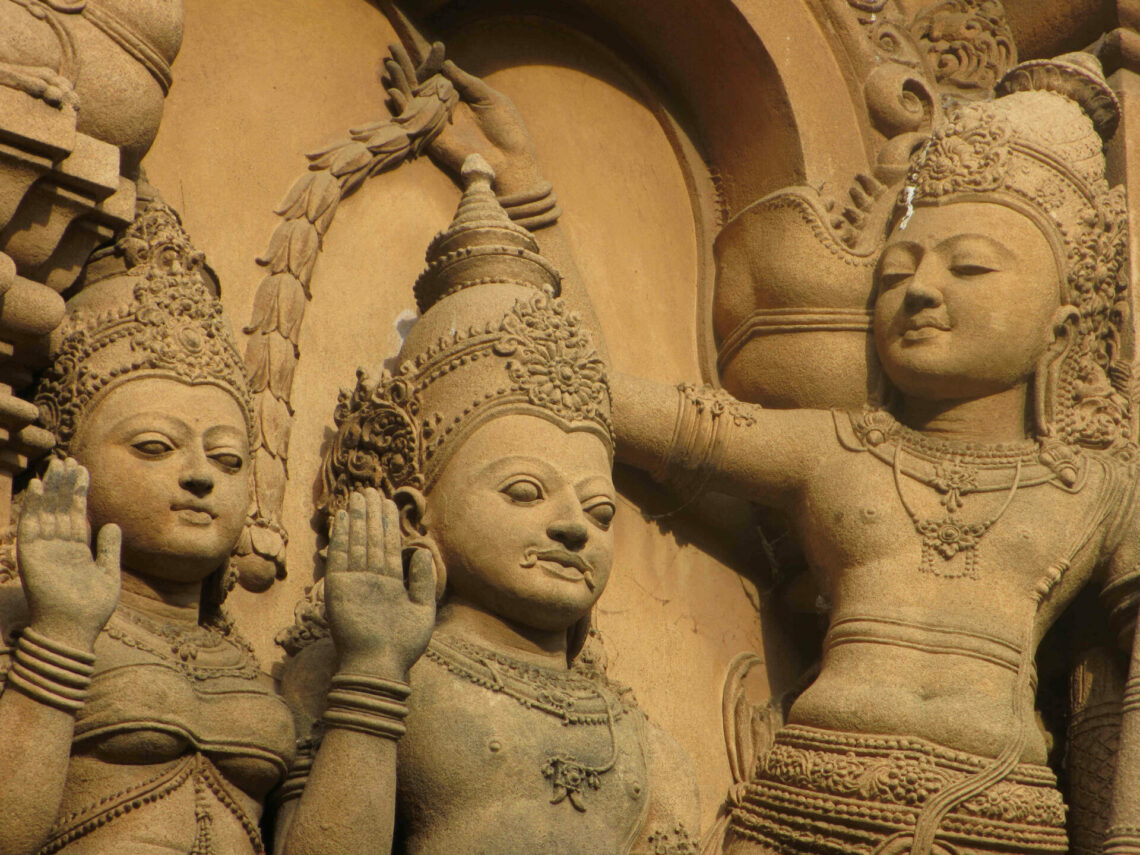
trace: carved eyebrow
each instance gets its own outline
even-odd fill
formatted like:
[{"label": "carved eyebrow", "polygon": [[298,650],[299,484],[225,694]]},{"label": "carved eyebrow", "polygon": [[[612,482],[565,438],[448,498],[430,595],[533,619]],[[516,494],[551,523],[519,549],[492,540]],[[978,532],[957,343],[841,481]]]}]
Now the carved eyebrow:
[{"label": "carved eyebrow", "polygon": [[604,498],[610,501],[615,501],[615,491],[612,484],[612,480],[600,475],[593,475],[581,480],[575,485],[576,491],[580,499]]},{"label": "carved eyebrow", "polygon": [[538,472],[549,475],[554,471],[547,462],[539,458],[521,455],[513,455],[494,459],[478,470],[479,474],[489,474],[494,475],[502,471],[507,471],[522,466],[533,472]]},{"label": "carved eyebrow", "polygon": [[1003,260],[1011,263],[1017,260],[1014,252],[1004,243],[990,236],[977,233],[965,233],[954,235],[940,242],[937,248],[953,250],[962,244],[979,243],[989,250],[999,255]]},{"label": "carved eyebrow", "polygon": [[239,445],[244,441],[247,436],[246,431],[231,425],[225,424],[212,426],[204,433],[204,440],[208,443],[214,441],[228,441],[232,442],[236,440]]},{"label": "carved eyebrow", "polygon": [[144,431],[149,428],[164,428],[173,432],[189,432],[189,427],[185,422],[163,411],[145,411],[126,416],[115,425],[114,432],[120,435],[127,435]]}]

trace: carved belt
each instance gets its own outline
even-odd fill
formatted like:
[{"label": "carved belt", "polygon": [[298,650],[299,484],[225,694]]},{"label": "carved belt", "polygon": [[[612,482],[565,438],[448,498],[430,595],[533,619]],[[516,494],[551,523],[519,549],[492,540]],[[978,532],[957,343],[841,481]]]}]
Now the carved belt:
[{"label": "carved belt", "polygon": [[214,848],[211,831],[212,819],[210,812],[211,796],[238,820],[250,841],[252,850],[257,855],[265,855],[258,825],[244,810],[232,794],[214,765],[203,755],[193,753],[167,766],[158,774],[138,784],[101,799],[92,805],[60,817],[53,828],[51,840],[37,855],[53,855],[74,842],[124,815],[165,798],[188,784],[193,784],[195,791],[195,816],[197,831],[191,855],[224,855]]},{"label": "carved belt", "polygon": [[[778,732],[773,747],[761,758],[755,779],[749,784],[730,824],[734,834],[781,853],[845,855],[873,852],[895,834],[912,831],[924,803],[941,791],[992,764],[992,759],[947,749],[921,739],[848,734],[790,725]],[[935,852],[969,855],[1015,851],[1027,855],[1068,852],[1064,804],[1053,774],[1047,767],[1021,764],[1000,782],[948,812],[942,823]]]},{"label": "carved belt", "polygon": [[957,655],[996,665],[1017,673],[1023,651],[1016,643],[993,635],[960,628],[947,627],[907,620],[861,615],[853,615],[833,621],[823,644],[826,651],[845,644],[860,643],[880,644],[916,650],[929,653]]}]

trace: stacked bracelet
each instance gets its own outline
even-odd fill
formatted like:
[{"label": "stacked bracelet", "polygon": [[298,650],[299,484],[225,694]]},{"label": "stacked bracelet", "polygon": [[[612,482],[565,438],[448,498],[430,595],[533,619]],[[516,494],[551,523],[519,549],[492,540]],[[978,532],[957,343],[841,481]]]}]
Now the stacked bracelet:
[{"label": "stacked bracelet", "polygon": [[531,190],[498,197],[499,204],[504,208],[511,220],[529,230],[534,231],[556,222],[562,213],[552,186],[549,182],[543,182]]},{"label": "stacked bracelet", "polygon": [[407,699],[411,689],[406,683],[361,675],[337,674],[332,679],[323,720],[327,726],[341,728],[395,740],[403,736],[406,731],[404,720],[408,713]]},{"label": "stacked bracelet", "polygon": [[666,456],[651,474],[660,481],[665,481],[695,496],[700,493],[713,473],[719,470],[724,449],[730,430],[755,424],[755,419],[748,411],[748,407],[723,390],[681,383],[677,388],[679,393],[677,414],[672,437]]},{"label": "stacked bracelet", "polygon": [[7,675],[7,683],[33,699],[62,711],[75,714],[84,704],[94,671],[95,656],[90,653],[65,646],[48,638],[29,627],[23,631],[16,645],[14,659]]}]

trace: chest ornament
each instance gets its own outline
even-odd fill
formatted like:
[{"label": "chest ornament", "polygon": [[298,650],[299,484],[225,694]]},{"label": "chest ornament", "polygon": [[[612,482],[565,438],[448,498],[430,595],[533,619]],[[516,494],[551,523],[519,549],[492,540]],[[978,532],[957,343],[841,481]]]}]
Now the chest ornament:
[{"label": "chest ornament", "polygon": [[[1004,444],[965,443],[943,441],[909,429],[882,410],[868,410],[852,415],[853,431],[871,455],[891,467],[896,492],[921,541],[920,571],[948,578],[979,578],[978,545],[1009,508],[1020,488],[1049,483],[1072,492],[1080,491],[1084,481],[1084,468],[1075,448],[1033,440]],[[934,518],[919,514],[904,485],[909,478],[933,490],[945,512]],[[989,500],[988,512],[980,516],[962,514],[967,498],[988,493],[998,494]]]},{"label": "chest ornament", "polygon": [[602,689],[595,681],[571,671],[561,672],[522,662],[451,636],[445,638],[436,635],[425,653],[425,659],[482,688],[512,698],[525,708],[559,719],[564,726],[606,726],[609,745],[604,761],[588,764],[569,753],[553,753],[543,763],[541,772],[552,788],[551,805],[568,801],[579,813],[588,810],[584,797],[587,791],[601,789],[603,776],[615,767],[617,756],[616,720],[626,712],[620,702]]}]

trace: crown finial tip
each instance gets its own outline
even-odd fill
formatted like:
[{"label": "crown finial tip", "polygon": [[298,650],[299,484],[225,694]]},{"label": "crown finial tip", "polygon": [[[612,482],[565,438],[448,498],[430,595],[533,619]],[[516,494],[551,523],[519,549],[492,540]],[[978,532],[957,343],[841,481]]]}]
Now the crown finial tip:
[{"label": "crown finial tip", "polygon": [[470,188],[480,181],[484,181],[489,185],[494,180],[495,174],[493,169],[483,156],[476,152],[467,156],[461,168],[461,174],[466,188]]}]

